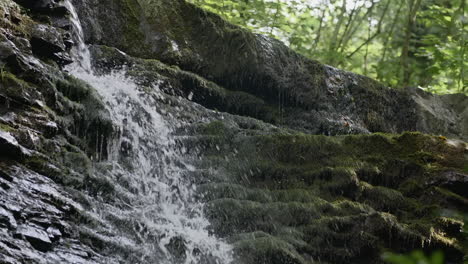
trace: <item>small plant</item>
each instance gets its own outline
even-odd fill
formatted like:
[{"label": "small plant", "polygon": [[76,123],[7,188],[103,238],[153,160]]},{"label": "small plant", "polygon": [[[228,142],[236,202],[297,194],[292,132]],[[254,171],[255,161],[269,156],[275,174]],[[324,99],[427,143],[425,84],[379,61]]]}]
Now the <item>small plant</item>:
[{"label": "small plant", "polygon": [[383,255],[383,259],[388,263],[393,264],[443,264],[444,262],[444,257],[443,253],[439,251],[435,252],[430,256],[426,256],[422,251],[415,251],[411,253],[404,255],[391,253],[387,253]]}]

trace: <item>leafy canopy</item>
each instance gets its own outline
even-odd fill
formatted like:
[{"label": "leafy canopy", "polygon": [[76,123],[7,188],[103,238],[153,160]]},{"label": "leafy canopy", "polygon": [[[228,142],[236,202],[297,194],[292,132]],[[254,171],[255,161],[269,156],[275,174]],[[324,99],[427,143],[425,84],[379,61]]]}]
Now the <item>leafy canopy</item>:
[{"label": "leafy canopy", "polygon": [[468,92],[467,53],[468,39],[466,5],[466,0],[404,0],[400,1],[390,0],[186,0],[222,16],[229,21],[258,33],[265,34],[281,40],[297,52],[330,65],[369,76],[394,87],[419,86],[432,92],[443,93]]}]

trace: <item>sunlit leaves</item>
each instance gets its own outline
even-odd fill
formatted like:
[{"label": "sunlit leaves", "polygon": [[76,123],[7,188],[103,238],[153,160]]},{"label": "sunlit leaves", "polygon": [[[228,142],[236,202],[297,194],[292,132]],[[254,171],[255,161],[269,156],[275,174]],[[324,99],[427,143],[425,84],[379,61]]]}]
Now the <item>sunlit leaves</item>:
[{"label": "sunlit leaves", "polygon": [[[222,16],[231,22],[257,32],[279,39],[301,54],[327,64],[370,76],[391,86],[398,87],[402,85],[402,48],[405,42],[406,19],[410,11],[407,1],[381,0],[188,0]],[[430,91],[441,93],[454,92],[468,92],[467,48],[468,44],[467,14],[462,0],[423,0],[415,15],[415,23],[410,30],[409,51],[406,62],[411,72],[407,85],[420,86]]]},{"label": "sunlit leaves", "polygon": [[412,253],[407,255],[401,255],[397,254],[389,253],[384,254],[383,258],[387,263],[394,264],[443,264],[444,262],[444,256],[442,252],[438,251],[434,253],[430,256],[426,256],[423,252],[419,251],[416,251]]}]

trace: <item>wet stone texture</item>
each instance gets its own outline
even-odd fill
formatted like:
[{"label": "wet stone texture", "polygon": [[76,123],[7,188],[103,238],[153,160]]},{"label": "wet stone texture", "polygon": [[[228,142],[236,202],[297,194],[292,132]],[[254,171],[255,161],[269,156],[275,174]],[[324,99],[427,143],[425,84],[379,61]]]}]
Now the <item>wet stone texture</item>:
[{"label": "wet stone texture", "polygon": [[[73,0],[84,27],[85,40],[90,47],[94,72],[106,76],[118,69],[142,88],[139,94],[148,95],[163,118],[181,123],[172,133],[179,152],[191,158],[192,168],[182,174],[197,187],[195,200],[205,203],[204,213],[210,221],[209,231],[233,246],[235,264],[280,263],[306,264],[317,263],[382,263],[381,254],[386,251],[405,252],[413,249],[442,250],[450,263],[466,263],[467,241],[462,215],[468,211],[468,146],[468,100],[466,95],[432,95],[417,89],[392,90],[370,79],[305,59],[274,40],[252,34],[181,0],[140,1],[118,0]],[[131,201],[149,187],[136,185],[132,176],[117,173],[111,178],[105,176],[110,170],[108,148],[119,135],[131,138],[127,130],[117,128],[96,88],[64,71],[63,65],[71,62],[70,48],[75,47],[70,13],[63,1],[1,0],[0,5],[0,263],[122,263],[155,262],[160,256],[141,249],[141,244],[148,244],[155,249],[162,240],[167,239],[166,251],[173,263],[183,263],[188,255],[202,255],[198,247],[187,253],[189,243],[182,236],[164,237],[154,227],[118,212],[132,209]],[[123,140],[120,146],[125,162],[141,145]],[[200,256],[201,264],[214,263],[210,256]],[[143,110],[137,119],[143,124],[149,114]],[[112,212],[101,218],[95,213],[107,208]],[[122,239],[121,233],[134,240]]]},{"label": "wet stone texture", "polygon": [[94,263],[98,259],[91,257],[98,255],[90,248],[79,243],[77,231],[73,226],[74,218],[80,209],[79,205],[74,202],[61,191],[62,187],[58,186],[48,178],[25,168],[18,164],[6,162],[0,162],[0,259],[4,263]]}]

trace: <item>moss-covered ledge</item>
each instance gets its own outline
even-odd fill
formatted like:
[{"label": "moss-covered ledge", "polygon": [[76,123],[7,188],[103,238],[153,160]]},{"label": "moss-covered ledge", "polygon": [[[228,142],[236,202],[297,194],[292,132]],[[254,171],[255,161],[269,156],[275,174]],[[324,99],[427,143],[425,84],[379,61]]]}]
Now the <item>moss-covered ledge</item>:
[{"label": "moss-covered ledge", "polygon": [[[463,224],[462,215],[467,209],[468,194],[454,187],[466,183],[468,159],[467,144],[461,141],[452,141],[442,137],[416,133],[358,135],[333,137],[299,134],[248,135],[248,130],[225,126],[220,122],[215,122],[201,125],[198,132],[206,135],[201,145],[206,147],[201,152],[204,158],[204,166],[213,168],[210,179],[199,187],[200,195],[208,204],[206,212],[212,223],[213,232],[228,238],[234,245],[239,260],[243,263],[382,263],[381,254],[386,251],[407,252],[413,249],[422,249],[426,251],[443,250],[448,260],[460,264],[466,251],[461,231]],[[458,174],[460,182],[453,182],[458,178],[446,176]]]}]

